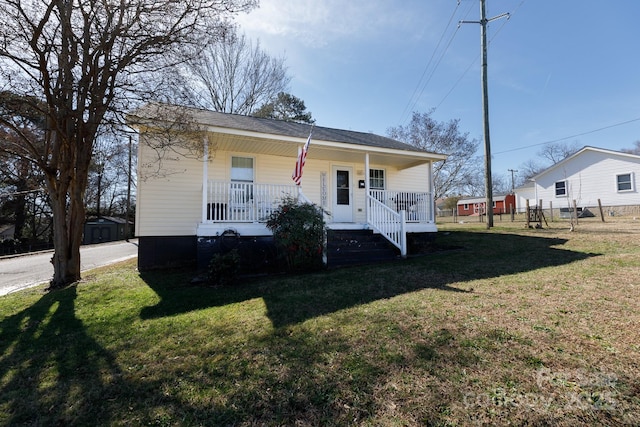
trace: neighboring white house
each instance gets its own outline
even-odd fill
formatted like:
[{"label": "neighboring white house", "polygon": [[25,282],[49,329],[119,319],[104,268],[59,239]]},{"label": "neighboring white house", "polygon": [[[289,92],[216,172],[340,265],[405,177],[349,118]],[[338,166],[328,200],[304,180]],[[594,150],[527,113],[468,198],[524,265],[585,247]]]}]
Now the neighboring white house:
[{"label": "neighboring white house", "polygon": [[516,213],[522,213],[526,211],[526,201],[529,200],[530,206],[534,206],[537,204],[536,197],[535,181],[527,181],[522,185],[514,189],[514,193],[516,198]]},{"label": "neighboring white house", "polygon": [[638,186],[638,178],[640,174],[640,156],[616,151],[587,146],[570,156],[533,177],[533,192],[527,188],[527,196],[533,195],[535,200],[530,201],[531,206],[538,205],[538,200],[542,200],[542,208],[547,209],[551,202],[553,209],[567,209],[572,207],[574,199],[578,208],[597,208],[599,200],[602,205],[612,212],[616,209],[637,209],[640,205],[640,194]]},{"label": "neighboring white house", "polygon": [[[392,139],[373,134],[314,126],[300,188],[293,183],[292,176],[299,149],[305,144],[312,125],[155,104],[151,104],[130,115],[130,124],[139,131],[136,234],[139,238],[139,267],[144,269],[172,262],[194,260],[228,231],[252,240],[272,236],[265,224],[267,218],[285,196],[293,197],[312,202],[322,207],[327,214],[326,221],[330,229],[363,229],[382,234],[402,251],[408,233],[436,233],[433,197],[433,163],[444,160],[447,156],[428,152]],[[406,212],[403,226],[400,211]]]}]

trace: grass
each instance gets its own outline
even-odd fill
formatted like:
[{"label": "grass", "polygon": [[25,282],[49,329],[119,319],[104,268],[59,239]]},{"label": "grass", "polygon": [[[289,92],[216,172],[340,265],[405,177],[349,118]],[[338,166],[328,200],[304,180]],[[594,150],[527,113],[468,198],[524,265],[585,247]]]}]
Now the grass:
[{"label": "grass", "polygon": [[303,275],[253,279],[230,289],[190,286],[191,273],[184,271],[137,273],[134,260],[94,271],[73,287],[50,293],[37,288],[0,297],[0,425],[220,425],[224,426],[283,425],[422,425],[445,426],[488,425],[640,425],[640,221],[582,221],[573,234],[561,221],[541,230],[526,230],[521,223],[498,222],[490,232],[481,224],[440,224],[439,244],[462,248],[397,262]]}]

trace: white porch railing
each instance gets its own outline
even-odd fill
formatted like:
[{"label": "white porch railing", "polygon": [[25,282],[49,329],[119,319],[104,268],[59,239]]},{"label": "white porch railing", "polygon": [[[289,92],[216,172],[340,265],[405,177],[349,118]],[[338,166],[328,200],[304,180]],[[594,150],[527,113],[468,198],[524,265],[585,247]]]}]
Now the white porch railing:
[{"label": "white porch railing", "polygon": [[283,199],[289,197],[298,198],[298,188],[294,185],[281,185],[248,183],[210,180],[207,186],[206,222],[266,222],[270,215],[281,203]]},{"label": "white porch railing", "polygon": [[376,230],[399,249],[402,257],[406,257],[407,253],[406,238],[406,228],[405,211],[397,212],[370,194],[367,198],[368,202],[367,217],[368,224]]},{"label": "white porch railing", "polygon": [[407,192],[384,190],[370,190],[370,196],[377,200],[396,212],[406,211],[406,221],[411,222],[424,223],[433,221],[433,208],[430,193],[426,192]]},{"label": "white porch railing", "polygon": [[430,201],[430,194],[425,192],[421,193],[391,191],[383,190],[370,190],[367,199],[367,220],[369,224],[400,250],[402,258],[407,256],[406,230],[406,222],[433,222],[433,211]]}]

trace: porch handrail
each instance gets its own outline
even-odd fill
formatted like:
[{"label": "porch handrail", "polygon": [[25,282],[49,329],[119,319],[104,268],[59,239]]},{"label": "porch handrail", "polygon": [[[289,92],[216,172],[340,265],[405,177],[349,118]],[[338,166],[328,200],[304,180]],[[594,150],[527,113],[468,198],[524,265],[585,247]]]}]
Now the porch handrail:
[{"label": "porch handrail", "polygon": [[403,258],[407,257],[406,226],[406,210],[397,211],[388,206],[375,195],[380,196],[378,190],[371,190],[367,196],[368,209],[367,210],[367,222],[371,226],[399,249]]},{"label": "porch handrail", "polygon": [[295,185],[265,184],[259,184],[248,182],[241,182],[209,180],[207,184],[207,198],[205,202],[206,222],[266,222],[272,212],[276,210],[285,198],[298,198],[298,190]]}]

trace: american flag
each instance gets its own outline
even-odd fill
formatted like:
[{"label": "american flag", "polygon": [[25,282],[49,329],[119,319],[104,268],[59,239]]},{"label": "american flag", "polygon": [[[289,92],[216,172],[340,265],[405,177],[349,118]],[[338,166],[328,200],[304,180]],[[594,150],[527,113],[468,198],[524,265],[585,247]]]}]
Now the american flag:
[{"label": "american flag", "polygon": [[308,150],[311,140],[311,131],[305,144],[302,148],[298,147],[298,154],[296,163],[294,171],[292,175],[292,178],[296,185],[300,186],[303,171],[303,167],[304,167]]}]

